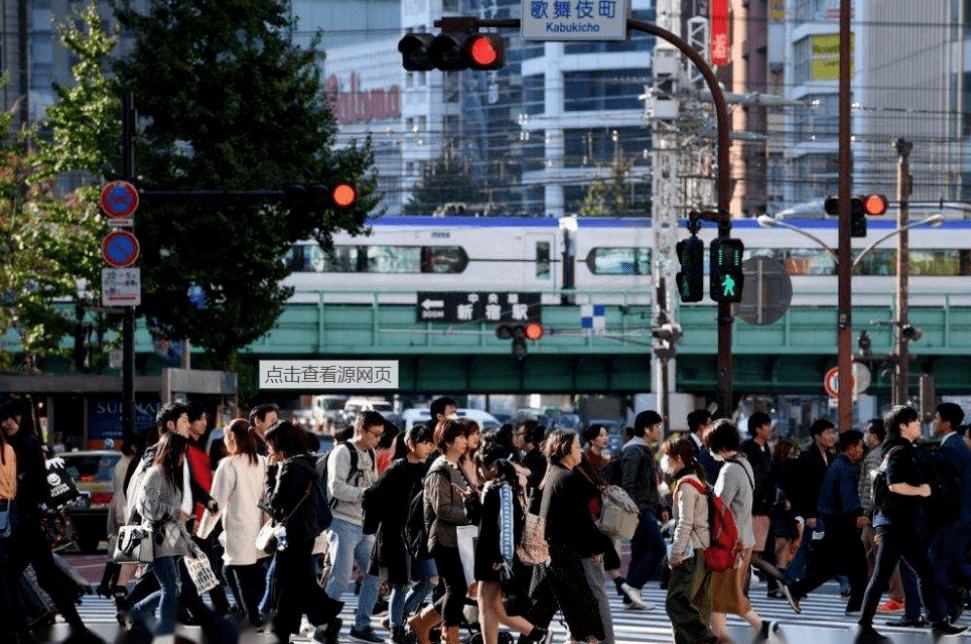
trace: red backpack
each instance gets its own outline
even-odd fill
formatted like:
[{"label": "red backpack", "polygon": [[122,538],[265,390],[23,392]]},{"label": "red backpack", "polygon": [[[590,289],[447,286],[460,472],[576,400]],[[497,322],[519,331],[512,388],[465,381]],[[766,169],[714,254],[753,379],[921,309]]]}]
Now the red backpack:
[{"label": "red backpack", "polygon": [[706,495],[708,501],[710,538],[710,546],[704,550],[705,563],[708,569],[714,572],[723,572],[735,567],[743,551],[743,546],[735,519],[729,507],[725,505],[722,499],[714,494],[712,486],[687,478],[678,483],[689,483],[700,493]]}]

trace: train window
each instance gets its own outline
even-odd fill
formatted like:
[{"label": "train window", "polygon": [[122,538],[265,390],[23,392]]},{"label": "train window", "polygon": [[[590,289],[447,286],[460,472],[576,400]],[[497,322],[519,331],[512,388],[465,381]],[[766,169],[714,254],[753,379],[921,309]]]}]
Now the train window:
[{"label": "train window", "polygon": [[955,249],[929,250],[916,250],[910,247],[908,257],[910,274],[922,276],[954,276],[961,275],[961,266],[960,255],[962,251]]},{"label": "train window", "polygon": [[329,257],[317,244],[298,244],[293,247],[288,258],[291,269],[295,272],[310,272],[315,273],[338,272],[356,272],[357,266],[358,248],[354,246],[335,246],[333,257]]},{"label": "train window", "polygon": [[551,252],[550,243],[546,241],[541,241],[536,243],[536,278],[548,279],[551,275]]},{"label": "train window", "polygon": [[442,274],[449,273],[463,273],[468,263],[468,257],[463,248],[456,246],[430,246],[421,248],[422,261],[421,272]]},{"label": "train window", "polygon": [[378,273],[421,273],[421,247],[415,246],[411,247],[403,246],[368,246],[367,251],[367,272]]},{"label": "train window", "polygon": [[586,259],[586,263],[591,273],[598,275],[650,275],[650,248],[611,248],[599,247],[591,250]]},{"label": "train window", "polygon": [[[891,249],[874,249],[862,258],[859,263],[854,269],[854,275],[883,276],[892,276],[896,275],[896,251]],[[855,259],[858,255],[860,251],[854,248],[852,253]]]}]

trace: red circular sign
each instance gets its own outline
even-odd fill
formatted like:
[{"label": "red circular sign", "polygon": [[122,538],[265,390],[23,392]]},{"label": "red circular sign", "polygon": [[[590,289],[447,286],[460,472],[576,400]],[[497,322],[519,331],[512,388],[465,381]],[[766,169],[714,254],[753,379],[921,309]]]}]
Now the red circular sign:
[{"label": "red circular sign", "polygon": [[[838,367],[834,367],[828,370],[824,378],[824,388],[829,395],[834,398],[838,398],[839,388],[839,371]],[[850,390],[854,390],[855,386],[855,377],[851,372],[849,380]]]},{"label": "red circular sign", "polygon": [[139,204],[139,195],[135,187],[130,183],[121,180],[108,183],[102,190],[100,201],[101,208],[109,216],[115,218],[122,218],[132,216]]},{"label": "red circular sign", "polygon": [[130,266],[135,263],[139,255],[139,244],[136,237],[130,232],[123,230],[114,230],[105,237],[102,243],[102,255],[107,264],[113,267],[122,268]]}]

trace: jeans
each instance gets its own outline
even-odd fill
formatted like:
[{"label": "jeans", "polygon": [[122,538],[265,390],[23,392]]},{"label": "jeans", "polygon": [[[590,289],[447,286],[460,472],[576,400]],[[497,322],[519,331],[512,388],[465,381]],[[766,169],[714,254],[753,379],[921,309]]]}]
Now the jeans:
[{"label": "jeans", "polygon": [[329,549],[332,567],[326,588],[327,595],[332,598],[339,599],[349,584],[354,563],[356,562],[362,574],[362,582],[355,617],[355,630],[362,630],[371,626],[371,612],[377,600],[381,582],[378,577],[367,573],[370,563],[376,535],[364,535],[362,527],[335,517],[330,529]]},{"label": "jeans", "polygon": [[275,606],[275,597],[276,585],[275,585],[277,561],[276,555],[271,557],[266,570],[264,585],[265,589],[259,604],[259,609],[261,621],[265,621],[271,614]]},{"label": "jeans", "polygon": [[631,542],[631,559],[626,578],[629,585],[636,589],[641,589],[656,571],[666,553],[666,548],[654,513],[650,511],[644,511]]},{"label": "jeans", "polygon": [[174,634],[178,613],[178,596],[181,590],[181,583],[176,558],[172,556],[158,558],[148,565],[148,569],[157,578],[160,588],[147,596],[132,607],[130,612],[133,617],[141,617],[144,613],[154,612],[157,606],[159,614],[158,621],[154,632],[155,636]]},{"label": "jeans", "polygon": [[799,547],[786,568],[786,578],[788,582],[792,583],[805,576],[806,568],[808,563],[810,546],[815,529],[811,529],[807,526],[804,530],[801,542]]},{"label": "jeans", "polygon": [[424,601],[433,588],[432,584],[430,580],[438,574],[434,559],[433,558],[423,559],[412,559],[409,554],[409,560],[413,568],[419,579],[410,589],[404,599],[403,611],[402,615],[407,615],[415,612]]},{"label": "jeans", "polygon": [[260,563],[249,565],[240,566],[234,565],[226,566],[226,572],[225,576],[229,581],[235,597],[240,606],[245,612],[250,624],[256,625],[262,622],[259,610],[259,602],[264,590],[265,576]]}]

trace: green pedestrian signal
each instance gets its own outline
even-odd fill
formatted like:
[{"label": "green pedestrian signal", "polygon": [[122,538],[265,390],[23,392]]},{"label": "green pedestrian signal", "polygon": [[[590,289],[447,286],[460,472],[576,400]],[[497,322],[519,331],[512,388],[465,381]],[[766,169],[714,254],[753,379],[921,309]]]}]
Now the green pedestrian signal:
[{"label": "green pedestrian signal", "polygon": [[741,302],[744,284],[744,276],[742,268],[744,245],[740,239],[716,239],[711,242],[710,249],[710,297],[717,302]]},{"label": "green pedestrian signal", "polygon": [[695,235],[676,243],[676,252],[681,269],[676,276],[676,282],[680,296],[682,302],[697,302],[702,300],[704,296],[704,242]]}]

